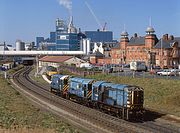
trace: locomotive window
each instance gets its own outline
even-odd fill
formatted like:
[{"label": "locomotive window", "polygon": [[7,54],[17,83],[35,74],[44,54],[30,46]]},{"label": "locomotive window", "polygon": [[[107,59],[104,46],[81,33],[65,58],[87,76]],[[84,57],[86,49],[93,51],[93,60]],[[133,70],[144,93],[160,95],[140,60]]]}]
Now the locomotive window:
[{"label": "locomotive window", "polygon": [[64,80],[64,84],[68,84],[68,79],[66,77]]},{"label": "locomotive window", "polygon": [[80,82],[79,85],[79,89],[82,88],[82,84]]},{"label": "locomotive window", "polygon": [[134,104],[141,104],[141,103],[142,98],[141,100],[142,93],[139,91],[134,91]]},{"label": "locomotive window", "polygon": [[98,87],[94,87],[94,93],[96,93],[97,95],[98,91]]},{"label": "locomotive window", "polygon": [[76,85],[76,89],[78,89],[82,88],[82,84],[81,83],[77,83]]},{"label": "locomotive window", "polygon": [[88,91],[92,90],[92,84],[88,84]]}]

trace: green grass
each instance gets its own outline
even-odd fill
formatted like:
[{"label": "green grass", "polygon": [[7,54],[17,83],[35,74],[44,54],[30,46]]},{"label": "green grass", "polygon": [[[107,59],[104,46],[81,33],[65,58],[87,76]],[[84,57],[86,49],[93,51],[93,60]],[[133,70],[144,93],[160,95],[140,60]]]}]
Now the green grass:
[{"label": "green grass", "polygon": [[35,76],[36,71],[35,66],[31,72],[30,72],[29,76],[35,81],[43,84],[47,84],[48,86],[48,84],[42,77],[42,75]]},{"label": "green grass", "polygon": [[153,109],[159,111],[180,116],[180,80],[163,79],[159,79],[141,78],[120,77],[113,76],[100,74],[101,75],[88,76],[89,78],[93,78],[99,80],[104,80],[112,82],[117,83],[125,84],[136,85],[140,86],[144,88],[144,103],[145,107]]},{"label": "green grass", "polygon": [[51,114],[46,112],[43,112],[39,109],[29,103],[24,97],[20,95],[20,93],[13,89],[7,81],[1,78],[0,79],[0,129],[25,129],[23,128],[32,129],[50,129],[55,132],[63,133],[74,133],[81,132],[81,131],[74,128],[68,124],[57,118]]},{"label": "green grass", "polygon": [[23,65],[18,65],[18,66],[12,69],[10,69],[6,72],[9,72],[7,73],[11,75],[20,69],[23,68]]}]

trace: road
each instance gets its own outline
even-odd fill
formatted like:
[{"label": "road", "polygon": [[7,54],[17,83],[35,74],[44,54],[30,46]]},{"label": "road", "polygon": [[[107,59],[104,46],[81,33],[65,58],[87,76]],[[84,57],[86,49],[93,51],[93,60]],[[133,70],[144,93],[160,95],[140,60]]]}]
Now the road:
[{"label": "road", "polygon": [[146,78],[156,78],[167,79],[180,80],[180,76],[160,76],[156,74],[151,74],[148,72],[137,72],[131,71],[131,70],[126,68],[124,71],[125,72],[120,72],[112,73],[113,76],[124,76],[131,77]]}]

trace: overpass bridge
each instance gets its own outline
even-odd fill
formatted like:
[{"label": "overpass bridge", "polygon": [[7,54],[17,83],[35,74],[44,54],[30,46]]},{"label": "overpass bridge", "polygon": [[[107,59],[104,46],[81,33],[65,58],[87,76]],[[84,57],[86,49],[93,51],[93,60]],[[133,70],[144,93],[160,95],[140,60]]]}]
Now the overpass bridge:
[{"label": "overpass bridge", "polygon": [[0,51],[0,56],[30,56],[45,55],[83,55],[87,54],[83,51]]},{"label": "overpass bridge", "polygon": [[22,63],[26,65],[27,64],[33,64],[34,62],[38,62],[37,61],[40,56],[47,55],[77,55],[82,56],[80,55],[85,55],[87,54],[83,51],[0,51],[0,60],[3,60],[8,57],[12,59],[11,60],[15,61],[16,62]]}]

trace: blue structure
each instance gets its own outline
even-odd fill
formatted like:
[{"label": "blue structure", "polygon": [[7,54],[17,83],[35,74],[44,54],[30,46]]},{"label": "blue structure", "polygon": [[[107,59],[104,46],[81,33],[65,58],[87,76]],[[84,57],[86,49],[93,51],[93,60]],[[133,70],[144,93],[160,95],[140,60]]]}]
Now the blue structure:
[{"label": "blue structure", "polygon": [[79,36],[77,32],[77,30],[73,25],[73,18],[71,17],[69,25],[66,24],[64,20],[57,19],[56,22],[56,31],[54,32],[50,32],[50,38],[44,39],[44,37],[37,37],[36,40],[36,44],[37,48],[41,50],[58,51],[75,51],[79,50],[80,46],[79,47],[80,43]]},{"label": "blue structure", "polygon": [[57,36],[56,41],[56,50],[62,50],[66,51],[71,50],[78,50],[78,46],[79,48],[78,43],[79,45],[78,34],[76,33],[61,33],[57,32],[56,35]]},{"label": "blue structure", "polygon": [[91,98],[92,92],[92,83],[95,81],[92,79],[76,78],[70,78],[69,83],[70,83],[69,88],[69,93],[72,95],[73,94],[79,97],[84,98]]},{"label": "blue structure", "polygon": [[85,31],[85,35],[88,37],[86,38],[90,38],[92,42],[113,42],[113,32],[111,31],[102,31],[96,30],[98,31]]},{"label": "blue structure", "polygon": [[51,89],[51,91],[54,91],[60,94],[65,95],[66,95],[69,87],[68,86],[68,82],[69,76],[67,75],[62,75],[56,74],[52,76]]},{"label": "blue structure", "polygon": [[55,42],[56,40],[56,32],[50,32],[50,42]]},{"label": "blue structure", "polygon": [[99,81],[95,82],[92,86],[92,99],[91,97],[92,101],[100,101],[100,97],[99,96],[102,91],[101,88],[102,88],[102,84],[105,83],[109,83],[105,81]]},{"label": "blue structure", "polygon": [[112,106],[116,106],[127,107],[128,92],[128,88],[127,90],[124,89],[129,87],[127,85],[119,84],[110,83],[103,81],[98,81],[94,83],[92,87],[92,99],[93,101],[97,101],[105,103]]},{"label": "blue structure", "polygon": [[44,42],[44,37],[36,37],[36,47],[39,48],[39,44],[42,42]]}]

